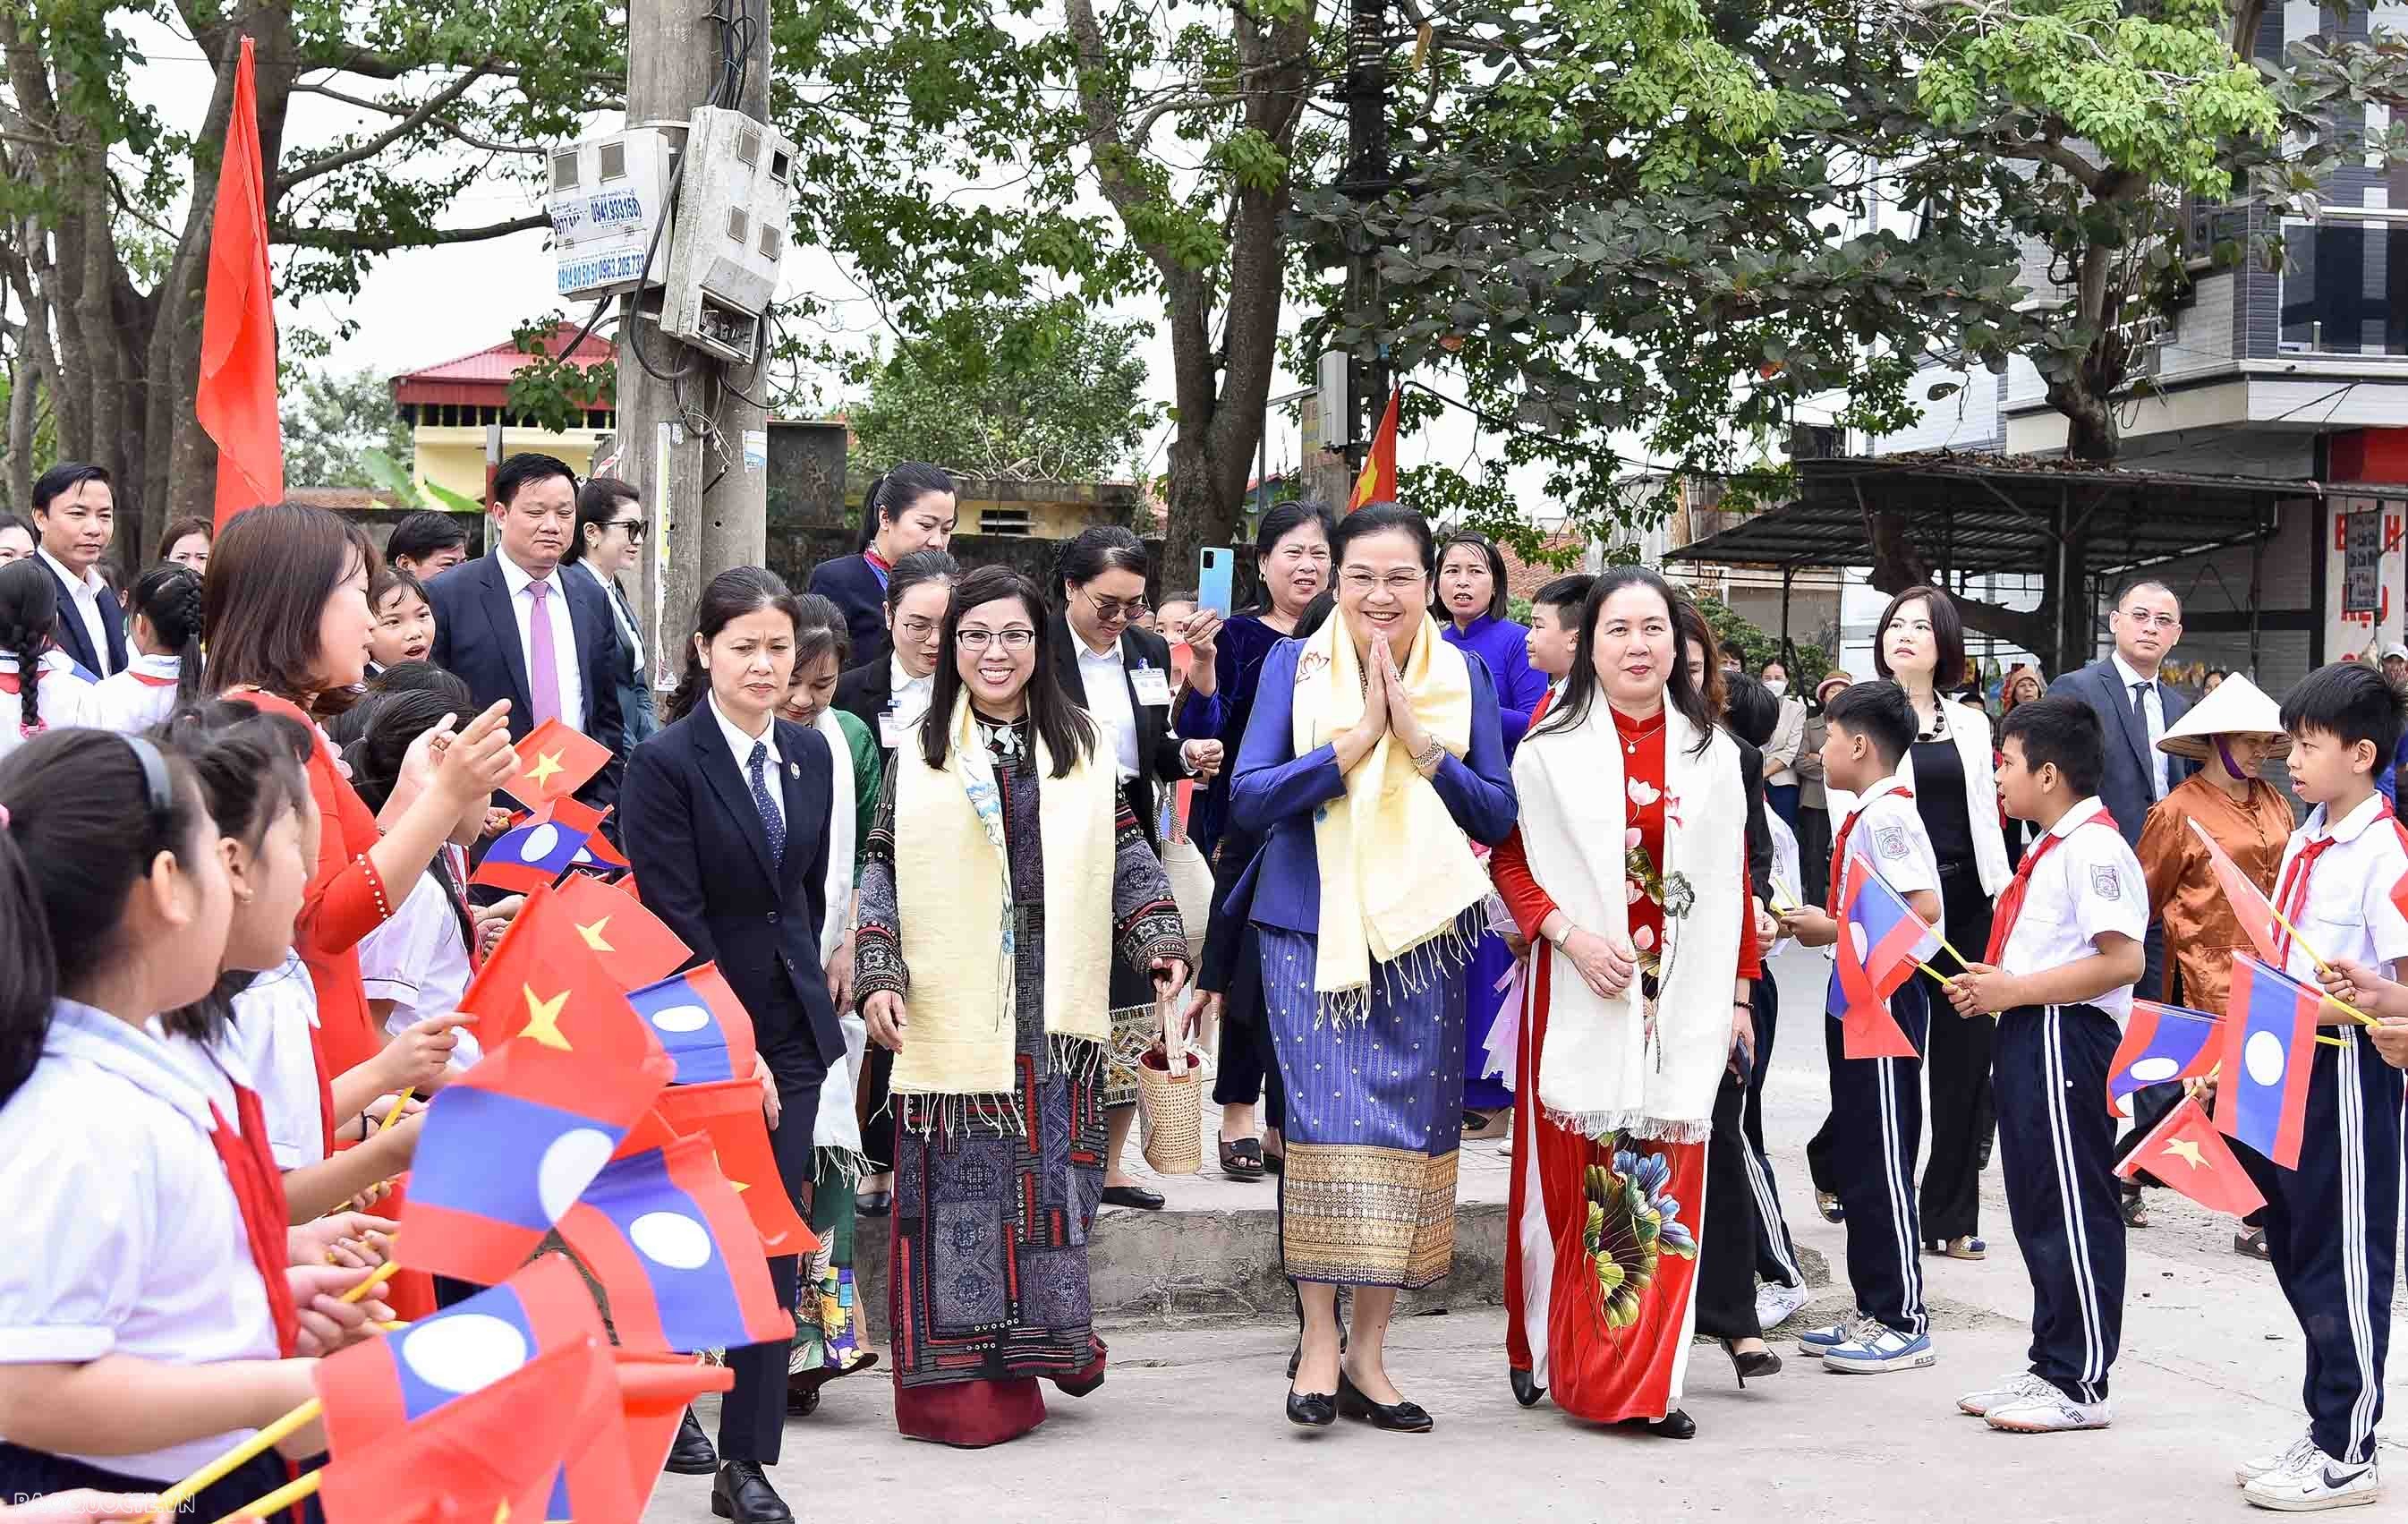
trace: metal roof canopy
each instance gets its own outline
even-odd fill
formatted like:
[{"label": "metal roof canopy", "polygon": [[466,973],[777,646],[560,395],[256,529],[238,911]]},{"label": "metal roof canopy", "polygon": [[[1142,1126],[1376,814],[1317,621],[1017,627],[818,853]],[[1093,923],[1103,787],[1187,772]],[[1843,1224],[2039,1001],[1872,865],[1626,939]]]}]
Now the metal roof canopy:
[{"label": "metal roof canopy", "polygon": [[1877,512],[1907,515],[1927,561],[1952,576],[1995,573],[2056,573],[2068,540],[2080,547],[2083,572],[2094,576],[2259,539],[2272,528],[2271,511],[2281,500],[2322,497],[2327,488],[2315,482],[2041,465],[2025,456],[1986,464],[1971,458],[1912,454],[1896,456],[1814,458],[1796,461],[1797,498],[1666,554],[1666,559],[1768,566],[1784,569],[1860,567],[1874,563],[1871,519]]}]

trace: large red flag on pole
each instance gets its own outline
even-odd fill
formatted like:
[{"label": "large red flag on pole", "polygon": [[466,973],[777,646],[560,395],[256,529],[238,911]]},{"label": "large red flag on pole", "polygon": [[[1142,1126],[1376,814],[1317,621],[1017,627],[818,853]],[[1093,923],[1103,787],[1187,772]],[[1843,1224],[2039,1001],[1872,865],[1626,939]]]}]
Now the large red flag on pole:
[{"label": "large red flag on pole", "polygon": [[197,421],[220,451],[213,521],[221,529],[236,512],[283,497],[283,468],[278,404],[276,329],[273,313],[261,143],[257,122],[252,38],[243,37],[213,216],[199,381],[194,407]]},{"label": "large red flag on pole", "polygon": [[1348,513],[1373,502],[1394,501],[1398,489],[1397,446],[1401,386],[1394,390],[1374,436],[1349,503]]}]

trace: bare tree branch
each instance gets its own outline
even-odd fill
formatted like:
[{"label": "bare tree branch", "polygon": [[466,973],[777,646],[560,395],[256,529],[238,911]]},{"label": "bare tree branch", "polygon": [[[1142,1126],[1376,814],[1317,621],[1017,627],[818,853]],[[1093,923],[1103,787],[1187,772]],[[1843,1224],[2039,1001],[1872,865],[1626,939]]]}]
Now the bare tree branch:
[{"label": "bare tree branch", "polygon": [[422,237],[399,238],[384,234],[354,229],[296,226],[281,223],[270,224],[270,236],[275,241],[325,251],[382,252],[404,247],[423,247],[483,241],[551,225],[548,213],[536,214],[475,227],[437,229]]},{"label": "bare tree branch", "polygon": [[[482,137],[465,129],[451,118],[438,116],[423,122],[465,144],[487,152],[540,157],[547,151],[542,146],[501,141]],[[318,95],[357,108],[396,117],[409,115],[409,108],[344,93],[323,84],[303,82],[294,86],[294,93]],[[595,111],[624,109],[623,101],[604,98],[594,103]]]},{"label": "bare tree branch", "polygon": [[464,70],[459,77],[426,98],[390,128],[353,147],[302,164],[278,177],[278,194],[294,186],[370,158],[425,125],[485,76],[480,66]]}]

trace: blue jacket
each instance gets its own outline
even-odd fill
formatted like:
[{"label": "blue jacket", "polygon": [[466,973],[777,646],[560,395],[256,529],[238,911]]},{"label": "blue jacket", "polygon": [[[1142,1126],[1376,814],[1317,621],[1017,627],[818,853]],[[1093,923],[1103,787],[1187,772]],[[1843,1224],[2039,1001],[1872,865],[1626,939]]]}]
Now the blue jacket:
[{"label": "blue jacket", "polygon": [[808,591],[828,597],[845,614],[852,651],[849,666],[859,667],[881,659],[892,649],[884,615],[885,581],[862,554],[853,554],[832,558],[814,567],[808,581]]},{"label": "blue jacket", "polygon": [[[1294,753],[1292,705],[1301,642],[1285,639],[1263,660],[1230,793],[1230,824],[1239,830],[1264,835],[1264,844],[1224,908],[1245,913],[1255,924],[1311,933],[1319,928],[1320,871],[1313,827],[1318,810],[1346,791],[1332,745],[1325,744],[1298,758]],[[1495,685],[1483,661],[1468,660],[1472,694],[1472,728],[1467,756],[1444,755],[1431,781],[1456,825],[1471,839],[1492,847],[1505,840],[1517,819],[1518,801],[1506,759]]]}]

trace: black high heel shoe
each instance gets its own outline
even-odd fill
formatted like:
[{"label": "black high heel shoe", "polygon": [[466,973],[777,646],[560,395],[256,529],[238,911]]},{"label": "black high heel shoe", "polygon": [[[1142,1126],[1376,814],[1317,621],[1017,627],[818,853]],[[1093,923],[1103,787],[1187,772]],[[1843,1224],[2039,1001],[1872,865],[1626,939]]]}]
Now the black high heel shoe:
[{"label": "black high heel shoe", "polygon": [[1770,1349],[1743,1354],[1737,1350],[1735,1341],[1726,1338],[1718,1342],[1732,1362],[1740,1387],[1743,1390],[1750,1376],[1767,1376],[1780,1372],[1784,1368],[1780,1357]]},{"label": "black high heel shoe", "polygon": [[1545,1388],[1537,1385],[1531,1373],[1509,1367],[1509,1382],[1515,1399],[1523,1408],[1534,1407],[1545,1395]]},{"label": "black high heel shoe", "polygon": [[1299,1426],[1314,1428],[1326,1428],[1335,1424],[1337,1414],[1334,1395],[1322,1393],[1301,1393],[1291,1389],[1286,1396],[1285,1411],[1289,1422]]},{"label": "black high heel shoe", "polygon": [[1392,1404],[1376,1403],[1356,1387],[1341,1367],[1337,1402],[1338,1412],[1347,1417],[1368,1420],[1377,1429],[1406,1432],[1427,1432],[1435,1426],[1431,1416],[1417,1403],[1403,1400]]},{"label": "black high heel shoe", "polygon": [[1694,1420],[1682,1410],[1674,1409],[1659,1419],[1642,1419],[1637,1418],[1623,1420],[1620,1426],[1627,1427],[1635,1425],[1643,1426],[1649,1434],[1661,1438],[1684,1441],[1694,1438],[1698,1431]]}]

